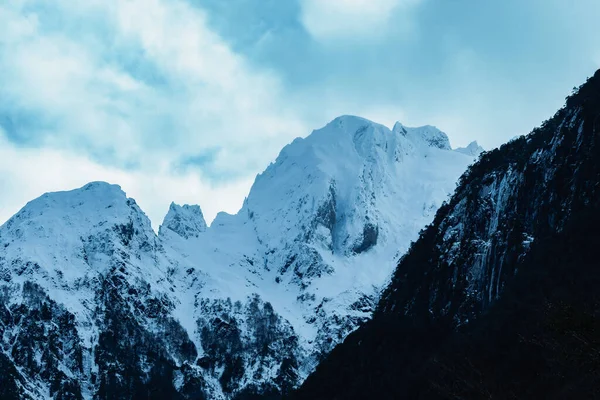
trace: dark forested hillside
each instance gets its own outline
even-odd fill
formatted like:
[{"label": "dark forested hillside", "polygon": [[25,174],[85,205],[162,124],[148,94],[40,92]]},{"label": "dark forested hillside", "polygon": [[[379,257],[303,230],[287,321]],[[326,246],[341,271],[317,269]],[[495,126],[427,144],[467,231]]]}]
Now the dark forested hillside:
[{"label": "dark forested hillside", "polygon": [[383,294],[373,319],[351,335],[331,353],[295,395],[296,399],[385,399],[389,398],[464,399],[600,398],[600,256],[598,252],[600,242],[600,75],[599,71],[567,99],[566,105],[538,129],[482,156],[462,178],[451,201],[440,209],[433,223],[422,231],[420,238],[400,262],[391,283]]}]

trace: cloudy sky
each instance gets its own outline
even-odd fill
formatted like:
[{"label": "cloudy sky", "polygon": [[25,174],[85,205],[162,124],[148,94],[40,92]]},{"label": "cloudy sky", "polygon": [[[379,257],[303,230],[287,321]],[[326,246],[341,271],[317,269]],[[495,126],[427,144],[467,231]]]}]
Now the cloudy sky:
[{"label": "cloudy sky", "polygon": [[135,198],[157,227],[171,202],[200,204],[209,222],[219,210],[237,212],[254,179],[292,138],[306,135],[341,114],[358,114],[389,126],[398,120],[409,126],[432,124],[447,132],[454,147],[476,139],[488,150],[519,134],[523,134],[553,114],[573,88],[600,67],[600,32],[597,28],[600,0],[589,0],[237,0],[1,0],[0,5],[0,224],[33,198],[45,192],[75,188],[95,179],[120,184],[128,195]]}]

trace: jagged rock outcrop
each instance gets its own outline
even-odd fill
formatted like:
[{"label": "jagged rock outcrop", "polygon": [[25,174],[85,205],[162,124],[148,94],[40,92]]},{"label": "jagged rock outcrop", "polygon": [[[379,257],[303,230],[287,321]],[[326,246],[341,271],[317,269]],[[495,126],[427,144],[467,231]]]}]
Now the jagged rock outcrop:
[{"label": "jagged rock outcrop", "polygon": [[478,141],[472,141],[467,147],[461,148],[457,148],[455,151],[463,153],[468,155],[475,156],[479,156],[482,152],[483,154],[484,150],[477,142]]},{"label": "jagged rock outcrop", "polygon": [[206,231],[207,227],[202,211],[198,205],[186,205],[180,206],[172,202],[162,224],[159,228],[159,236],[165,235],[167,230],[168,230],[186,239],[193,237],[197,237],[202,233]]}]

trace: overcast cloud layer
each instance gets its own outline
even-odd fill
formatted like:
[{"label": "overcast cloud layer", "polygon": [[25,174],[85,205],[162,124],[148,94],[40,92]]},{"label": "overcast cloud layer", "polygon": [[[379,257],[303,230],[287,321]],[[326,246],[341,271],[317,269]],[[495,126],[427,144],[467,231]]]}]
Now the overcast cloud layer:
[{"label": "overcast cloud layer", "polygon": [[600,66],[600,33],[597,28],[600,1],[539,0],[490,2],[458,0],[147,0],[5,0],[0,3],[0,223],[42,192],[75,188],[95,179],[117,183],[144,208],[157,228],[171,201],[200,204],[209,222],[219,210],[237,212],[255,177],[277,154],[281,147],[297,136],[304,136],[340,114],[357,114],[391,126],[397,119],[408,125],[432,124],[447,132],[456,147],[475,139],[489,149],[528,131],[559,108],[567,94]]}]

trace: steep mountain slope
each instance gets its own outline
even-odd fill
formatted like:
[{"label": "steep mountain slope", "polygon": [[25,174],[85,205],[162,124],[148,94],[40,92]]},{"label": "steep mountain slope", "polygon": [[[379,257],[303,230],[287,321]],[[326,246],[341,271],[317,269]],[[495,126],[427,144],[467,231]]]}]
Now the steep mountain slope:
[{"label": "steep mountain slope", "polygon": [[[455,187],[456,179],[472,160],[473,156],[452,151],[447,136],[434,127],[408,128],[398,123],[393,130],[358,117],[342,116],[304,139],[297,139],[283,149],[277,160],[258,176],[238,215],[219,214],[205,234],[190,238],[161,230],[161,241],[176,254],[183,254],[182,265],[200,270],[211,278],[202,281],[202,288],[191,284],[187,297],[203,307],[194,307],[196,320],[202,321],[201,329],[216,336],[223,316],[239,325],[244,321],[223,300],[239,301],[242,308],[256,300],[273,305],[276,314],[281,317],[282,328],[295,338],[286,348],[286,359],[277,352],[263,359],[255,357],[243,360],[224,354],[207,357],[208,366],[219,374],[219,367],[230,371],[241,365],[239,382],[268,382],[271,389],[280,390],[277,375],[280,366],[287,358],[293,383],[301,382],[327,352],[370,316],[379,292],[389,278],[397,259]],[[236,392],[242,387],[228,384],[229,391]],[[241,346],[246,347],[241,329]]]},{"label": "steep mountain slope", "polygon": [[47,194],[31,202],[0,228],[0,274],[2,281],[0,288],[0,335],[2,342],[1,368],[12,371],[6,378],[12,390],[2,398],[90,398],[94,396],[101,399],[138,398],[169,396],[174,392],[173,383],[164,379],[196,358],[197,352],[187,333],[171,316],[176,300],[173,294],[170,265],[148,219],[132,199],[128,199],[118,186],[95,182],[73,191]]},{"label": "steep mountain slope", "polygon": [[419,239],[401,260],[390,284],[381,297],[373,319],[348,337],[307,380],[295,397],[299,399],[400,398],[594,398],[600,396],[600,330],[598,285],[600,281],[600,266],[595,249],[600,238],[600,75],[600,70],[567,101],[566,106],[538,129],[482,156],[463,176],[452,200],[440,208],[433,223],[422,231]]},{"label": "steep mountain slope", "polygon": [[199,206],[171,205],[157,237],[141,209],[118,186],[95,182],[69,192],[49,193],[29,203],[0,228],[0,392],[2,398],[110,399],[151,398],[223,399],[280,396],[300,384],[330,349],[370,316],[378,295],[394,268],[394,263],[454,188],[456,180],[474,156],[451,150],[447,136],[434,127],[408,128],[398,124],[392,130],[361,118],[345,116],[284,148],[276,161],[259,176],[238,215],[220,214],[208,228]]}]

